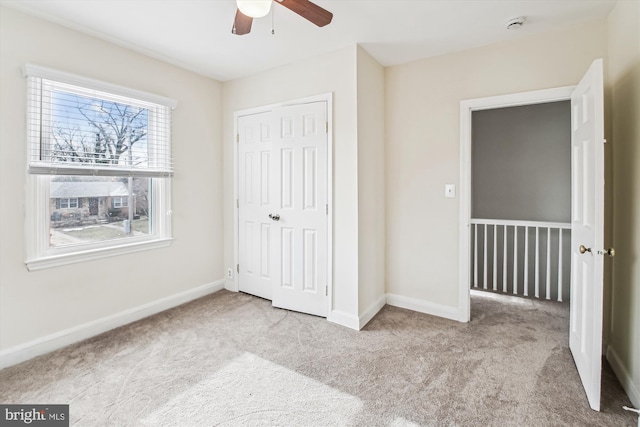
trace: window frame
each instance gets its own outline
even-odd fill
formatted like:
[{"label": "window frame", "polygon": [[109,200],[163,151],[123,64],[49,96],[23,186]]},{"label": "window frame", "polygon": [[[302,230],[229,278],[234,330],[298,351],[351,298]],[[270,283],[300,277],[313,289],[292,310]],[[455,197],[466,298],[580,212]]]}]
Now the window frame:
[{"label": "window frame", "polygon": [[[128,197],[114,196],[115,197],[111,197],[111,207],[112,209],[116,209],[126,207],[128,207]],[[115,203],[117,199],[118,203]]]},{"label": "window frame", "polygon": [[[33,142],[27,131],[26,145],[27,157],[26,163],[25,238],[25,266],[31,271],[54,267],[157,248],[169,246],[173,240],[171,222],[171,176],[151,177],[149,194],[150,198],[149,208],[152,213],[150,217],[151,231],[147,235],[53,247],[49,247],[50,229],[50,181],[54,174],[33,174],[28,172],[29,152]],[[178,104],[175,100],[144,92],[27,63],[23,68],[24,77],[37,77],[94,90],[106,92],[115,95],[158,104],[175,109]],[[32,119],[27,113],[27,126],[32,125]],[[170,116],[166,125],[170,127]],[[171,143],[169,137],[168,150]]]},{"label": "window frame", "polygon": [[[58,209],[78,209],[78,198],[59,198],[60,202],[59,203],[60,208]],[[75,200],[75,206],[71,206],[72,202],[70,201]],[[67,206],[63,206],[63,201],[63,200],[67,202],[65,203],[64,204]]]}]

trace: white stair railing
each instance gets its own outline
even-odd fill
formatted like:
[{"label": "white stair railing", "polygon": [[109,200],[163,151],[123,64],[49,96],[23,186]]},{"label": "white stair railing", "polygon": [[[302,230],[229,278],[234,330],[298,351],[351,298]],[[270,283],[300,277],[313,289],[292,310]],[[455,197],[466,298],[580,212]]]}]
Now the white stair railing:
[{"label": "white stair railing", "polygon": [[532,296],[549,300],[554,299],[560,302],[568,300],[569,293],[570,269],[564,268],[564,261],[570,259],[570,241],[571,225],[567,223],[482,219],[471,219],[471,229],[473,245],[472,262],[472,287],[476,289],[489,290],[511,295]]}]

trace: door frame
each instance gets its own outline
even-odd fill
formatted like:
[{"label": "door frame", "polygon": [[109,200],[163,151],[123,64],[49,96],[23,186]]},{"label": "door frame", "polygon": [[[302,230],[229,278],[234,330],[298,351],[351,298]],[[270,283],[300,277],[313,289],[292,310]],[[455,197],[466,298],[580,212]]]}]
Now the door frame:
[{"label": "door frame", "polygon": [[[100,203],[100,198],[98,197],[89,197],[88,199],[89,215],[92,216],[97,216],[99,215],[100,207],[99,209]],[[92,200],[95,200],[95,214],[92,213]]]},{"label": "door frame", "polygon": [[470,264],[471,232],[470,228],[471,212],[471,160],[472,138],[472,112],[498,108],[512,107],[571,100],[571,95],[576,85],[489,97],[465,100],[460,101],[460,177],[459,192],[460,198],[459,239],[459,279],[458,320],[464,322],[470,322]]},{"label": "door frame", "polygon": [[327,102],[327,121],[328,125],[327,134],[327,203],[328,207],[327,224],[327,287],[328,291],[327,300],[327,313],[331,313],[333,308],[333,195],[333,92],[321,94],[237,111],[233,114],[234,127],[233,136],[234,158],[233,163],[234,171],[233,175],[234,179],[233,205],[234,209],[234,246],[233,279],[231,291],[239,292],[239,277],[237,268],[239,261],[239,192],[238,185],[239,181],[238,128],[238,121],[239,117],[267,112],[276,108],[319,102]]}]

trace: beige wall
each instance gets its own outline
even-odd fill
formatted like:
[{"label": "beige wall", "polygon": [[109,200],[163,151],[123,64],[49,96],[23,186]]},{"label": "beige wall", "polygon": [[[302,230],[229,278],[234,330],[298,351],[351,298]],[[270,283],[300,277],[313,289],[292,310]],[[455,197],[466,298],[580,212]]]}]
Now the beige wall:
[{"label": "beige wall", "polygon": [[611,317],[608,358],[636,407],[640,407],[640,1],[619,1],[607,20],[609,61],[608,66],[611,89],[611,129],[614,160],[613,176],[613,245],[617,251],[613,261],[613,276]]},{"label": "beige wall", "polygon": [[386,175],[387,233],[386,270],[387,292],[444,307],[458,307],[458,243],[459,199],[444,199],[444,184],[459,183],[459,109],[461,100],[577,84],[594,59],[606,56],[605,23],[593,23],[589,25],[519,39],[392,67],[386,68]]},{"label": "beige wall", "polygon": [[[223,279],[222,208],[221,84],[212,80],[79,33],[3,7],[0,14],[0,195],[0,351],[178,293]],[[25,137],[26,86],[19,67],[28,62],[177,99],[178,107],[173,114],[173,147],[175,174],[173,182],[173,244],[169,247],[38,271],[28,272],[24,265]]]},{"label": "beige wall", "polygon": [[333,307],[337,314],[347,318],[349,322],[357,322],[358,292],[358,217],[357,126],[356,45],[338,51],[270,70],[253,76],[223,83],[224,176],[224,208],[225,240],[224,260],[226,266],[233,267],[233,247],[233,189],[234,177],[233,146],[233,112],[325,93],[333,93],[333,240],[334,249]]},{"label": "beige wall", "polygon": [[379,306],[385,295],[385,208],[384,135],[384,68],[362,48],[358,46],[357,53],[357,109],[358,131],[358,212],[359,246],[359,293],[358,297],[359,313],[361,317]]}]

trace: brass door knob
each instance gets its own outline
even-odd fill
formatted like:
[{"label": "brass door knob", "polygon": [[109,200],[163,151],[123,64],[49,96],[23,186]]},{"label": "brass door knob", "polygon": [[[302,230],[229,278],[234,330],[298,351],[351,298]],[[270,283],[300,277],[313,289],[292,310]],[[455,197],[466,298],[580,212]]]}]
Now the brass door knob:
[{"label": "brass door knob", "polygon": [[580,245],[579,250],[581,254],[585,254],[587,252],[591,252],[591,248],[588,248],[583,245]]},{"label": "brass door knob", "polygon": [[613,248],[608,248],[603,251],[603,254],[606,254],[610,256],[608,257],[614,257],[615,255],[615,249]]}]

